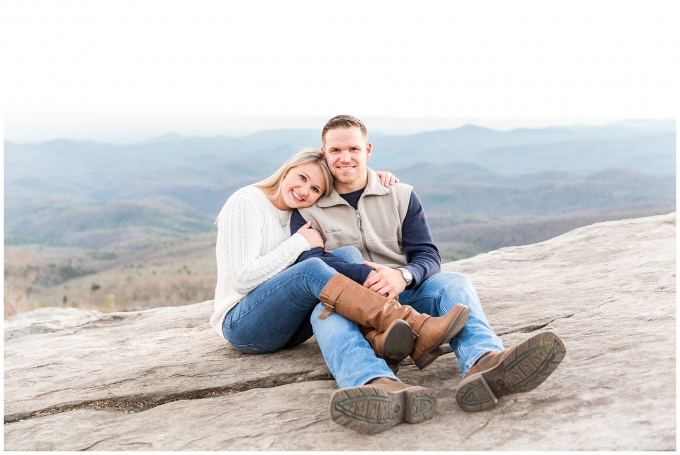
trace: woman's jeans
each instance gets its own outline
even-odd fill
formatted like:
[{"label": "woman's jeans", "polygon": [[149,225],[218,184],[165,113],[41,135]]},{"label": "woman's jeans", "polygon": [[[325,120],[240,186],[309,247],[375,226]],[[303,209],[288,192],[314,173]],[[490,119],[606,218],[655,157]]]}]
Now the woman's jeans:
[{"label": "woman's jeans", "polygon": [[[319,294],[336,271],[317,258],[310,258],[285,270],[253,290],[228,312],[223,321],[223,332],[227,340],[240,351],[253,354],[270,353],[301,344],[312,336],[312,321],[323,321],[317,318],[324,308],[319,302]],[[321,327],[331,327],[318,342],[330,371],[341,388],[364,384],[372,379],[380,377],[396,378],[384,360],[377,358],[372,348],[362,335],[357,325],[332,312]],[[345,247],[333,252],[341,256]],[[358,250],[351,248],[358,254]]]}]

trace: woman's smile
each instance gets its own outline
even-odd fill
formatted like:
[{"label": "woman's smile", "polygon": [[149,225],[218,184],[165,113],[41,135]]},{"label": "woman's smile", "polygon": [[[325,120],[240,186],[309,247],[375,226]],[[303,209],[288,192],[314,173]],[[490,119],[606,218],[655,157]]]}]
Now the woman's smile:
[{"label": "woman's smile", "polygon": [[282,210],[308,207],[315,203],[325,190],[325,181],[324,176],[319,166],[313,163],[307,163],[291,169],[281,183],[281,192],[273,204],[278,208]]}]

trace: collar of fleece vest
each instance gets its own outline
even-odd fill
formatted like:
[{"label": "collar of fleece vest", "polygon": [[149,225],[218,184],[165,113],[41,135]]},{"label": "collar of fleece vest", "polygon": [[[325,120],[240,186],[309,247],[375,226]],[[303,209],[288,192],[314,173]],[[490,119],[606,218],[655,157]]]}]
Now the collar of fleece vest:
[{"label": "collar of fleece vest", "polygon": [[[382,185],[378,176],[373,170],[367,168],[368,176],[368,183],[364,191],[363,195],[388,195],[390,190]],[[347,203],[337,192],[334,188],[329,196],[321,198],[316,202],[316,206],[320,208],[325,208],[340,205],[346,205]]]}]

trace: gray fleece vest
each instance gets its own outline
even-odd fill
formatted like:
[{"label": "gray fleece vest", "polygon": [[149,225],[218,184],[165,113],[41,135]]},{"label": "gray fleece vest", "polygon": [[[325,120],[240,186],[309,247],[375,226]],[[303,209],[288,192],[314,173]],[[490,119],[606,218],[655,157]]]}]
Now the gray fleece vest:
[{"label": "gray fleece vest", "polygon": [[407,259],[401,248],[402,240],[402,224],[407,212],[412,189],[410,185],[399,183],[389,188],[383,187],[376,173],[368,168],[368,183],[358,202],[358,210],[353,209],[334,189],[330,195],[319,199],[313,206],[299,210],[304,219],[312,222],[312,227],[320,232],[325,242],[325,250],[330,252],[344,246],[355,246],[366,260],[393,267],[407,265]]}]

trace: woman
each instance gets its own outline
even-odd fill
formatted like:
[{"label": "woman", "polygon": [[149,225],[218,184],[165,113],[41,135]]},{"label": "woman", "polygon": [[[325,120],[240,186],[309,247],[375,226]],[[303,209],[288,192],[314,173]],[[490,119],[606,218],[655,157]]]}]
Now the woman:
[{"label": "woman", "polygon": [[[291,266],[301,253],[315,247],[323,247],[322,236],[307,224],[291,235],[289,222],[292,209],[311,206],[320,196],[331,194],[332,177],[322,153],[317,150],[304,150],[289,160],[269,178],[237,191],[229,198],[217,219],[218,232],[216,249],[218,272],[215,300],[215,312],[210,321],[213,328],[234,347],[245,353],[269,353],[301,344],[313,335],[309,316],[320,300],[331,310],[359,325],[373,330],[380,335],[372,337],[373,347],[377,352],[382,348],[375,345],[384,342],[384,335],[396,327],[408,327],[408,337],[412,341],[411,330],[419,333],[410,355],[421,369],[434,359],[441,344],[449,341],[462,327],[468,314],[447,315],[437,318],[415,312],[411,307],[400,305],[365,288],[339,273],[322,259],[313,258]],[[383,378],[398,381],[392,371],[365,370],[363,377],[352,379],[349,384],[356,386]],[[422,387],[408,393],[420,394]],[[369,393],[381,393],[371,386]],[[368,431],[374,431],[375,427],[368,425]],[[340,387],[348,386],[339,382]]]},{"label": "woman", "polygon": [[277,171],[265,180],[238,190],[228,200],[217,218],[218,234],[216,249],[218,276],[215,299],[215,312],[211,319],[212,327],[236,348],[247,353],[265,353],[300,344],[311,336],[311,326],[304,323],[314,304],[298,307],[298,302],[280,306],[281,299],[260,299],[259,286],[266,282],[271,287],[284,293],[279,284],[285,284],[285,277],[278,275],[294,263],[301,253],[313,247],[323,247],[320,233],[306,227],[291,235],[289,228],[291,208],[310,206],[322,195],[331,193],[332,178],[322,154],[315,150],[304,150],[290,159]]}]

